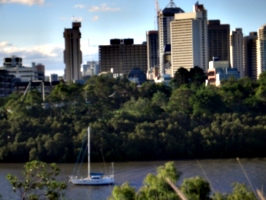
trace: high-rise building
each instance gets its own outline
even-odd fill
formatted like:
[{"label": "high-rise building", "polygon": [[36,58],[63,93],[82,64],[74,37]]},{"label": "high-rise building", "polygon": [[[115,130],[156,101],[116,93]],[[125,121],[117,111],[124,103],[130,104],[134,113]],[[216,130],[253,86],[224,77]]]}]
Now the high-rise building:
[{"label": "high-rise building", "polygon": [[72,28],[70,29],[65,29],[64,33],[65,43],[64,59],[65,67],[65,79],[66,81],[70,81],[81,80],[81,73],[82,53],[80,49],[80,42],[81,34],[79,28],[81,27],[81,23],[79,22],[73,22],[72,24]]},{"label": "high-rise building", "polygon": [[259,76],[262,72],[266,71],[266,25],[264,25],[260,27],[258,31],[257,48],[257,71],[258,69],[257,75],[257,79],[259,79]]},{"label": "high-rise building", "polygon": [[37,74],[38,74],[38,80],[45,80],[45,66],[44,65],[40,63],[36,64],[33,62],[32,65],[35,66]]},{"label": "high-rise building", "polygon": [[231,66],[239,71],[241,79],[244,76],[243,52],[243,37],[242,28],[236,28],[235,30],[231,32],[230,37],[230,51],[231,57],[230,55],[231,62]]},{"label": "high-rise building", "polygon": [[50,74],[49,81],[51,82],[58,81],[58,74],[56,74],[52,73],[54,74]]},{"label": "high-rise building", "polygon": [[249,36],[245,36],[243,45],[244,47],[244,75],[249,77],[253,79],[254,80],[256,80],[258,76],[257,71],[257,41],[258,35],[257,37],[257,32],[250,32]]},{"label": "high-rise building", "polygon": [[146,33],[147,49],[147,66],[148,70],[150,70],[156,67],[158,67],[158,35],[158,31],[149,31]]},{"label": "high-rise building", "polygon": [[169,50],[169,48],[167,50],[167,44],[168,46],[171,44],[170,27],[170,22],[174,20],[176,18],[174,17],[176,13],[184,13],[184,11],[180,8],[175,5],[173,1],[174,0],[170,0],[170,2],[163,10],[158,12],[158,17],[157,15],[158,21],[158,29],[159,45],[159,49],[158,53],[159,59],[159,64],[160,72],[159,72],[162,77],[165,72],[165,62],[166,64],[164,57],[165,59],[165,52]]},{"label": "high-rise building", "polygon": [[178,69],[182,67],[188,69],[188,70],[196,66],[201,67],[206,73],[208,68],[208,47],[207,24],[207,11],[204,6],[199,4],[195,4],[193,8],[193,12],[187,13],[183,13],[175,14],[175,20],[171,22],[171,38],[172,42],[171,49],[171,61],[172,65],[171,76],[173,77],[175,73]]},{"label": "high-rise building", "polygon": [[212,61],[214,56],[220,60],[225,61],[229,61],[230,63],[230,25],[228,24],[220,24],[220,20],[209,20],[208,23],[208,57],[209,57],[208,61]]},{"label": "high-rise building", "polygon": [[123,74],[127,74],[134,68],[139,68],[144,72],[148,71],[147,70],[147,54],[146,43],[140,44],[134,44],[134,40],[132,39],[111,39],[110,41],[110,45],[99,45],[99,60],[100,72],[111,72],[118,76]]}]

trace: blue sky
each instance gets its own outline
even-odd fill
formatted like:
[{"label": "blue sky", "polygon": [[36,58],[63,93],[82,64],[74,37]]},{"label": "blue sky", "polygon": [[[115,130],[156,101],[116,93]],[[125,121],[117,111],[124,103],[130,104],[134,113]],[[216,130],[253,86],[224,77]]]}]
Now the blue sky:
[{"label": "blue sky", "polygon": [[[0,0],[0,66],[2,66],[3,58],[9,56],[14,55],[22,57],[25,66],[31,66],[32,62],[45,64],[47,73],[56,73],[63,74],[64,65],[63,60],[64,40],[63,36],[64,28],[72,28],[72,20],[78,20],[82,22],[81,32],[82,36],[81,42],[83,54],[83,63],[92,60],[98,60],[98,45],[109,44],[110,38],[134,38],[135,44],[139,44],[146,40],[145,31],[155,30],[155,0],[52,0]],[[208,12],[208,19],[220,19],[222,23],[230,24],[231,30],[235,28],[243,28],[244,35],[248,35],[249,31],[257,31],[260,26],[266,24],[266,0],[203,0],[198,2],[204,5]],[[192,11],[192,7],[196,0],[174,0],[175,4],[186,12]],[[168,5],[171,0],[158,0],[159,6],[162,9]]]}]

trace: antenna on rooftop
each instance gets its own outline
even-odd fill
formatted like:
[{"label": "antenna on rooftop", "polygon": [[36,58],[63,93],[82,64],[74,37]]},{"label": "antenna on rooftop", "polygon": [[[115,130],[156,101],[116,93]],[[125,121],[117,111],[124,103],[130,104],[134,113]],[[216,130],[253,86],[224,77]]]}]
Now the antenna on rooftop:
[{"label": "antenna on rooftop", "polygon": [[156,24],[157,18],[159,14],[160,10],[158,0],[154,0],[155,2],[155,10],[156,14],[154,20],[154,28],[156,31],[157,27]]},{"label": "antenna on rooftop", "polygon": [[170,0],[170,2],[167,7],[174,8],[176,8],[177,7],[173,1],[174,0]]}]

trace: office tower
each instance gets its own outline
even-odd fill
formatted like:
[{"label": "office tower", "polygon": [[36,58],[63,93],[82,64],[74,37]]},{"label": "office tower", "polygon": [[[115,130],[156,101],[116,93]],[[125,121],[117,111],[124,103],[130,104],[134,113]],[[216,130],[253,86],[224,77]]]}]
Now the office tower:
[{"label": "office tower", "polygon": [[158,67],[158,31],[149,31],[146,33],[147,49],[147,66],[148,70],[152,70],[153,68]]},{"label": "office tower", "polygon": [[239,71],[241,79],[243,76],[244,78],[244,72],[243,55],[243,37],[242,28],[236,28],[235,30],[231,32],[230,37],[230,52],[231,66]]},{"label": "office tower", "polygon": [[193,12],[185,13],[175,14],[175,20],[171,22],[171,38],[172,42],[171,49],[171,61],[172,65],[171,76],[173,77],[175,73],[178,69],[182,67],[188,69],[188,70],[196,66],[201,67],[206,73],[208,68],[208,49],[207,26],[207,12],[203,5],[195,4],[194,7]]},{"label": "office tower", "polygon": [[100,72],[111,72],[118,76],[124,74],[124,75],[129,73],[133,68],[140,68],[145,74],[147,70],[147,56],[146,43],[140,44],[134,44],[134,40],[132,39],[111,39],[110,41],[110,45],[100,45],[99,48],[99,60]]},{"label": "office tower", "polygon": [[54,74],[50,74],[49,81],[51,82],[58,81],[58,74],[56,74],[52,73]]},{"label": "office tower", "polygon": [[230,34],[230,25],[228,24],[220,24],[220,20],[209,20],[208,23],[208,49],[209,49],[208,53],[208,57],[209,57],[208,61],[212,61],[214,56],[220,60],[226,61],[230,61],[230,38],[229,40]]},{"label": "office tower", "polygon": [[80,42],[81,34],[79,28],[81,27],[81,23],[79,22],[73,22],[72,24],[72,28],[70,29],[65,29],[64,33],[65,43],[64,59],[65,67],[65,79],[66,81],[70,81],[81,80],[81,69],[80,71],[82,60],[82,53],[80,49]]},{"label": "office tower", "polygon": [[257,37],[257,32],[250,32],[249,36],[245,36],[244,39],[244,75],[249,77],[253,79],[254,80],[256,80],[258,75],[257,74],[257,41],[258,35]]},{"label": "office tower", "polygon": [[266,71],[266,25],[264,25],[260,27],[258,31],[257,48],[257,79],[259,79],[259,75],[263,72]]},{"label": "office tower", "polygon": [[[158,27],[159,47],[159,52],[158,50],[160,74],[162,77],[165,72],[165,59],[164,61],[166,51],[169,53],[171,41],[170,32],[170,22],[174,20],[174,15],[177,13],[184,13],[184,11],[180,8],[175,5],[173,1],[174,0],[171,0],[169,4],[161,11],[158,12],[158,17],[157,15],[158,21]],[[166,49],[166,48],[168,44],[168,49]]]},{"label": "office tower", "polygon": [[45,78],[45,66],[43,64],[39,63],[36,65],[33,61],[32,65],[35,66],[38,78],[38,80],[43,80],[44,82]]}]

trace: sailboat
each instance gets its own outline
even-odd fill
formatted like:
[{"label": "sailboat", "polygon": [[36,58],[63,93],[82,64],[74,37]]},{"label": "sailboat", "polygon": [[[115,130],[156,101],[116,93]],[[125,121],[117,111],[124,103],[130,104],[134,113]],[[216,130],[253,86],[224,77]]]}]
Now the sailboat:
[{"label": "sailboat", "polygon": [[80,178],[76,176],[70,176],[70,180],[69,180],[72,184],[79,185],[105,185],[114,184],[114,172],[113,163],[112,166],[112,171],[111,175],[105,175],[102,173],[91,173],[90,170],[90,127],[88,127],[88,177],[84,178]]}]

